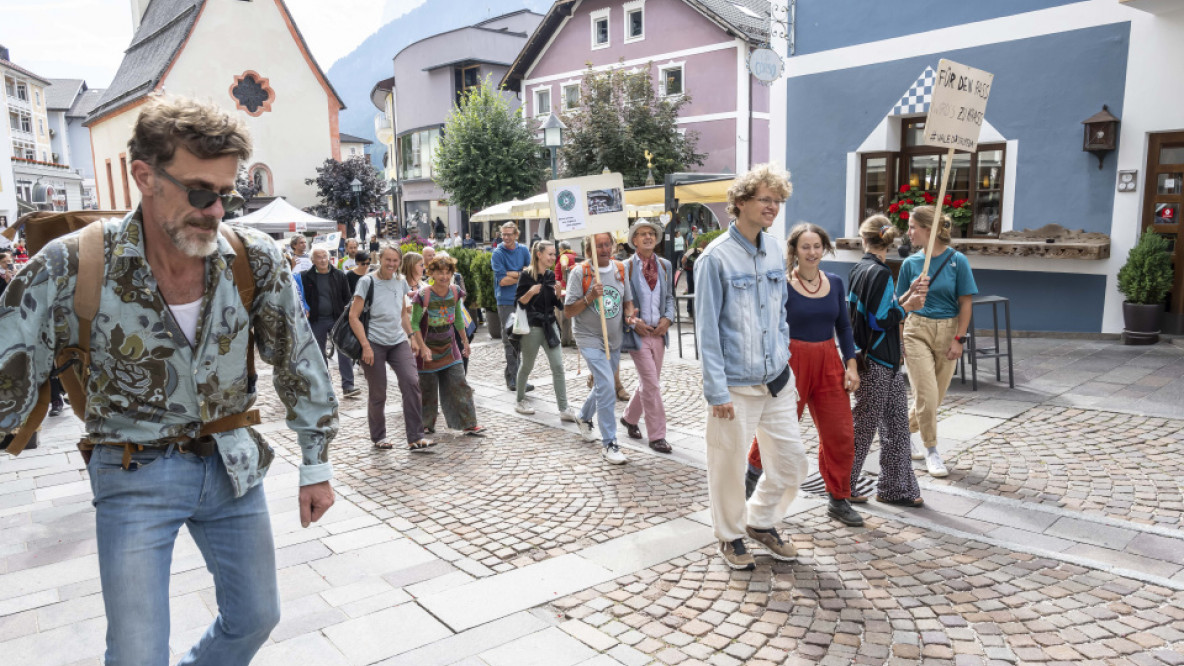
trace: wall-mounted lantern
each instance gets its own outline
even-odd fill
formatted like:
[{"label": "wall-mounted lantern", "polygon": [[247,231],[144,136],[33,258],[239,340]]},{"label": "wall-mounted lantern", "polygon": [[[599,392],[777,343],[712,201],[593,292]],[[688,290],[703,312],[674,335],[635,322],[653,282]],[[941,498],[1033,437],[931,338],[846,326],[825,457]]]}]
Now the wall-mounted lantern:
[{"label": "wall-mounted lantern", "polygon": [[1094,154],[1099,159],[1099,169],[1102,169],[1104,157],[1108,152],[1113,151],[1116,147],[1120,119],[1109,113],[1108,106],[1103,105],[1103,110],[1081,122],[1084,126],[1084,137],[1083,150]]}]

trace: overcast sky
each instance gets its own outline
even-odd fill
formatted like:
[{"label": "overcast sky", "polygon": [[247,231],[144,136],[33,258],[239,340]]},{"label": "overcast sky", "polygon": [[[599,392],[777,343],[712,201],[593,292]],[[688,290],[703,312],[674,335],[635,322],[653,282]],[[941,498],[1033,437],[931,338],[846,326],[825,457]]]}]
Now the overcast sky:
[{"label": "overcast sky", "polygon": [[[85,79],[90,87],[107,87],[112,79],[132,36],[130,0],[0,0],[0,43],[9,48],[13,62],[43,77]],[[326,70],[340,58],[346,55],[383,24],[422,4],[426,0],[284,0],[319,64]]]}]

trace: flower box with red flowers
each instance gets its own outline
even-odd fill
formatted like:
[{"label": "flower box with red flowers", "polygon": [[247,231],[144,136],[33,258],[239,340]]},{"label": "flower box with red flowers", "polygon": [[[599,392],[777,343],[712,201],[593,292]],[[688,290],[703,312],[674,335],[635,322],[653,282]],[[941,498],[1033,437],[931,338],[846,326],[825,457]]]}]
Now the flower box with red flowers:
[{"label": "flower box with red flowers", "polygon": [[[887,216],[892,220],[893,224],[902,230],[906,230],[912,210],[918,206],[933,205],[937,199],[935,195],[922,189],[905,184],[901,186],[898,192],[889,205],[887,211]],[[972,215],[972,206],[969,199],[953,199],[948,193],[944,198],[943,213],[949,217],[954,225],[965,226],[970,222]]]}]

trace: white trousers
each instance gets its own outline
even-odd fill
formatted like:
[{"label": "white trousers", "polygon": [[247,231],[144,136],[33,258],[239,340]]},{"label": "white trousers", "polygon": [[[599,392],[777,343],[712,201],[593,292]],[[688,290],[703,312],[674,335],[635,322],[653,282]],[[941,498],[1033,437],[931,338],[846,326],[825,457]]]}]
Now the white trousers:
[{"label": "white trousers", "polygon": [[[778,397],[773,397],[766,386],[728,387],[736,417],[730,420],[709,415],[706,430],[708,483],[714,529],[719,541],[730,541],[747,536],[744,528],[766,529],[774,527],[785,515],[807,473],[808,465],[796,415],[796,396],[793,376]],[[755,433],[757,435],[764,472],[751,498],[745,503],[744,490],[747,454]]]}]

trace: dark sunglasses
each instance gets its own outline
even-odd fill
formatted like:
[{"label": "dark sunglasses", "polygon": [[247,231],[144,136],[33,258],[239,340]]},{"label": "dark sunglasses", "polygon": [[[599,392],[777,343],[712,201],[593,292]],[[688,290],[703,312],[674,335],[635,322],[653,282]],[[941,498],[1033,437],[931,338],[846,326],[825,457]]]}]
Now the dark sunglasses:
[{"label": "dark sunglasses", "polygon": [[156,168],[155,171],[173,184],[186,191],[189,204],[195,208],[201,210],[208,208],[220,199],[225,212],[232,212],[242,207],[246,200],[235,191],[223,195],[210,190],[193,188],[188,187],[160,168]]}]

